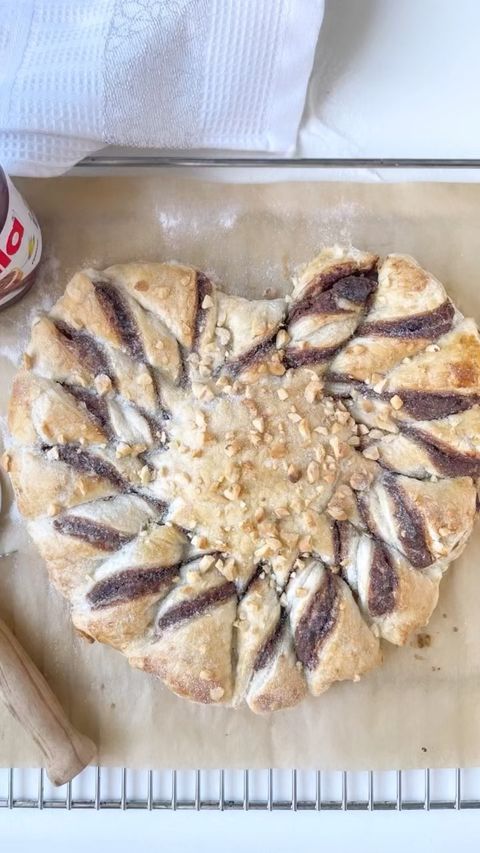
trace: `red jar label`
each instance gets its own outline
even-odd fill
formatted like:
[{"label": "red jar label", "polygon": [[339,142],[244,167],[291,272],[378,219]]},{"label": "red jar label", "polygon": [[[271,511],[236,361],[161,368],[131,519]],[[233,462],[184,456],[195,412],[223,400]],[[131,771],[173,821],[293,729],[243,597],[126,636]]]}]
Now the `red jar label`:
[{"label": "red jar label", "polygon": [[6,307],[7,304],[22,295],[22,292],[27,290],[32,280],[32,274],[39,262],[42,248],[41,232],[37,220],[26,204],[18,191],[0,168],[0,308]]}]

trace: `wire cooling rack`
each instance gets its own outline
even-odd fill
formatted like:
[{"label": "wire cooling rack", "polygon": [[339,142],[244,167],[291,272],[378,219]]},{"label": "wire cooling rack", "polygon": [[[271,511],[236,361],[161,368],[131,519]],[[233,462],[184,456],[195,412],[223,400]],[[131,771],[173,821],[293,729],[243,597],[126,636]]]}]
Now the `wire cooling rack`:
[{"label": "wire cooling rack", "polygon": [[0,808],[159,810],[230,810],[301,811],[456,810],[480,808],[480,769],[466,769],[346,772],[290,770],[197,770],[137,771],[120,768],[93,767],[87,769],[69,784],[57,789],[50,784],[43,770],[8,769],[0,771]]},{"label": "wire cooling rack", "polygon": [[[337,811],[469,810],[480,808],[480,769],[441,769],[353,772],[349,771],[259,770],[155,770],[136,771],[125,768],[90,767],[68,784],[58,789],[51,786],[43,769],[0,769],[0,809],[32,808],[36,809],[147,810],[190,810]],[[356,159],[334,158],[288,158],[173,156],[106,149],[104,153],[87,158],[72,169],[75,174],[138,174],[142,168],[200,168],[204,171],[225,167],[245,169],[255,167],[255,172],[301,167],[319,175],[333,169],[362,170],[381,169],[388,176],[411,170],[435,180],[444,172],[479,175],[480,159],[426,159],[376,158]]]}]

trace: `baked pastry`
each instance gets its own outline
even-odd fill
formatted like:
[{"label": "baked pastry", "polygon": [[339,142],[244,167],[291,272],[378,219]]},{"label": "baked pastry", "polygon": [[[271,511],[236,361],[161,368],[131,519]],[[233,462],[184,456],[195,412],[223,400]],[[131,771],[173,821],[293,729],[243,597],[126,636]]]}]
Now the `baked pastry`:
[{"label": "baked pastry", "polygon": [[323,251],[295,277],[291,297],[253,301],[221,292],[206,275],[184,265],[133,263],[77,273],[49,314],[36,319],[23,364],[14,381],[8,417],[13,442],[5,457],[19,506],[56,586],[70,601],[74,625],[82,634],[120,649],[132,664],[158,676],[173,692],[199,702],[249,706],[258,713],[296,705],[309,692],[317,696],[339,679],[357,679],[381,661],[380,638],[402,645],[412,631],[426,624],[436,604],[441,575],[464,546],[474,523],[480,456],[480,340],[476,325],[457,312],[441,284],[408,256],[392,255],[383,260],[370,253],[333,247]]}]

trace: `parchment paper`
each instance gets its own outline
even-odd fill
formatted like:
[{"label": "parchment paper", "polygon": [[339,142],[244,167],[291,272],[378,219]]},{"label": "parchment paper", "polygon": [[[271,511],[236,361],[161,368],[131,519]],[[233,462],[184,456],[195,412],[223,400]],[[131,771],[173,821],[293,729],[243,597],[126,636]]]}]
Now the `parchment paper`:
[{"label": "parchment paper", "polygon": [[[47,584],[45,568],[26,536],[16,511],[11,506],[0,528],[0,551],[17,546],[18,554],[0,561],[0,614],[10,624],[51,683],[75,724],[98,742],[101,763],[137,767],[247,767],[388,768],[480,765],[480,570],[480,523],[462,558],[450,570],[442,584],[440,603],[428,629],[432,646],[419,649],[415,641],[400,650],[386,644],[384,666],[357,684],[342,684],[292,710],[258,718],[247,710],[235,711],[197,706],[175,697],[150,676],[131,669],[120,653],[98,644],[90,645],[73,634],[66,602]],[[480,186],[419,184],[412,185],[312,184],[231,185],[217,184],[160,175],[137,178],[75,178],[18,182],[40,219],[46,248],[41,274],[35,289],[17,305],[0,315],[0,393],[2,418],[5,412],[9,384],[35,312],[53,303],[76,268],[137,259],[181,260],[212,272],[228,290],[261,295],[268,287],[273,295],[284,290],[293,265],[310,257],[323,243],[350,242],[366,250],[410,252],[442,280],[462,311],[480,320],[480,288],[477,247],[480,230]],[[0,707],[0,765],[39,765],[39,753]]]}]

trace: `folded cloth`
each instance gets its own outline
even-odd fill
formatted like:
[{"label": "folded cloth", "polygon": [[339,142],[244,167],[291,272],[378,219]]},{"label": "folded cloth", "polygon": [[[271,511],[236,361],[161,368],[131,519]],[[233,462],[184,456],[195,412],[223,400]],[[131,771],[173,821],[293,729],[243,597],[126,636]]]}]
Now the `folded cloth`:
[{"label": "folded cloth", "polygon": [[10,173],[20,175],[52,175],[62,173],[80,159],[108,144],[175,149],[222,149],[289,153],[295,146],[324,9],[324,0],[73,0],[0,0],[0,161]]}]

